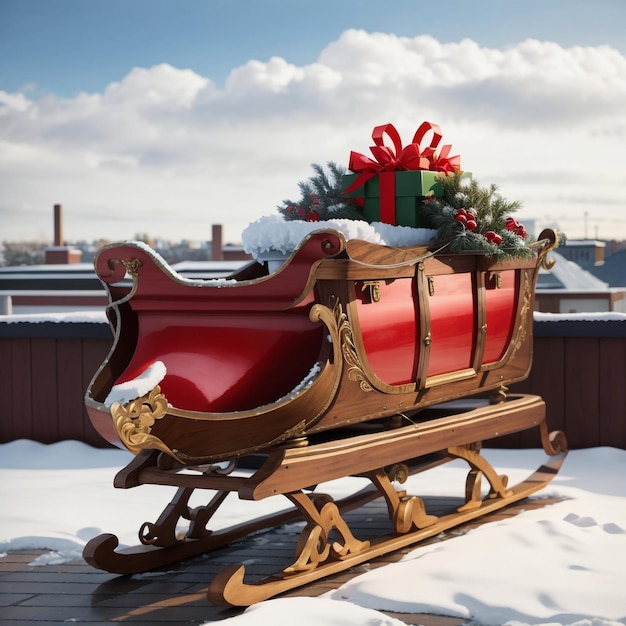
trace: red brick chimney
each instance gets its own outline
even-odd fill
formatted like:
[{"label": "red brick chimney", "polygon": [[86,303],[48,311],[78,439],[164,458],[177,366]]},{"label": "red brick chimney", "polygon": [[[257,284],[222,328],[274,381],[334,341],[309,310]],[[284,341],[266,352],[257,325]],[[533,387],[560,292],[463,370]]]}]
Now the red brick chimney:
[{"label": "red brick chimney", "polygon": [[211,258],[215,261],[220,261],[224,260],[223,253],[223,232],[221,224],[213,224],[212,227],[212,253]]},{"label": "red brick chimney", "polygon": [[54,207],[54,238],[53,247],[61,247],[64,245],[63,236],[62,205],[56,204]]},{"label": "red brick chimney", "polygon": [[82,254],[80,250],[70,248],[64,245],[63,236],[62,204],[54,204],[54,245],[45,249],[45,264],[71,264],[80,262]]}]

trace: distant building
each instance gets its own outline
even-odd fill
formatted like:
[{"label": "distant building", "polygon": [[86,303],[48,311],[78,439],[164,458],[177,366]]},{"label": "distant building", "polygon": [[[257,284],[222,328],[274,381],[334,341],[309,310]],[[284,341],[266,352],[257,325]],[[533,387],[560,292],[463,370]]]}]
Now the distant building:
[{"label": "distant building", "polygon": [[611,288],[620,287],[626,287],[626,248],[622,242],[613,241],[609,242],[594,240],[572,240],[557,249],[560,255],[570,261],[574,262]]},{"label": "distant building", "polygon": [[[108,302],[108,296],[96,274],[92,264],[82,263],[72,263],[64,265],[36,265],[0,267],[0,315],[13,314],[51,313],[93,310],[103,311]],[[189,261],[173,264],[172,268],[185,278],[196,279],[212,279],[227,276],[247,263],[243,261],[213,261],[193,262]]]},{"label": "distant building", "polygon": [[588,268],[590,272],[599,279],[606,282],[611,287],[626,287],[626,249],[620,249],[607,256],[603,264]]},{"label": "distant building", "polygon": [[[0,315],[15,314],[48,313],[94,310],[102,311],[108,303],[108,297],[93,268],[93,264],[80,262],[80,252],[62,244],[61,225],[61,205],[55,205],[55,245],[46,249],[45,264],[0,267]],[[211,253],[203,257],[213,260],[171,262],[172,268],[186,278],[207,279],[224,277],[237,270],[252,259],[241,247],[222,244],[222,225],[213,225],[213,241],[204,247]],[[187,245],[187,251],[194,251]],[[172,255],[181,259],[179,254]]]},{"label": "distant building", "polygon": [[606,253],[606,242],[597,240],[568,240],[565,245],[558,247],[559,254],[564,258],[577,264],[584,269],[589,269],[593,267],[602,265],[605,261]]},{"label": "distant building", "polygon": [[[612,287],[589,271],[583,268],[577,263],[567,259],[562,253],[568,246],[558,248],[558,252],[551,252],[548,256],[556,261],[551,270],[540,269],[537,284],[535,300],[535,310],[543,312],[558,313],[611,312],[626,312],[626,288]],[[590,252],[595,248],[590,246],[586,249]]]}]

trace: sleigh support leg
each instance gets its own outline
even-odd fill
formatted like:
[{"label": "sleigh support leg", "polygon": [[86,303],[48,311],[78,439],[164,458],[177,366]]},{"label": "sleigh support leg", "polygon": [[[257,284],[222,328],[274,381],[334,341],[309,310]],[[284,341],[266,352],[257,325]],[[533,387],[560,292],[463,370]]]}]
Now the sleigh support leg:
[{"label": "sleigh support leg", "polygon": [[426,514],[424,503],[420,497],[406,495],[406,491],[395,491],[391,481],[396,479],[403,483],[408,476],[408,467],[403,464],[395,464],[388,473],[383,469],[368,473],[367,476],[379,491],[386,501],[390,519],[396,532],[401,533],[409,532],[414,527],[420,529],[428,527],[437,521],[437,517]]},{"label": "sleigh support leg", "polygon": [[[393,530],[375,540],[361,541],[353,535],[338,508],[327,495],[315,505],[311,496],[301,493],[287,495],[302,513],[307,523],[296,549],[296,561],[280,573],[252,583],[245,582],[245,565],[235,565],[225,568],[210,584],[207,594],[209,601],[217,605],[248,606],[314,581],[346,570],[360,564],[435,536],[444,531],[488,514],[527,497],[546,486],[559,470],[566,456],[566,449],[548,445],[552,457],[525,480],[509,489],[506,477],[498,475],[492,466],[471,446],[447,449],[449,456],[464,459],[470,466],[466,487],[466,503],[456,510],[441,516],[427,515],[421,498],[394,489],[389,475],[383,468],[366,474],[386,502]],[[479,486],[482,474],[486,476],[492,486],[486,498],[481,498]],[[331,531],[339,532],[341,542],[329,543]],[[555,440],[564,443],[564,439],[557,436]]]},{"label": "sleigh support leg", "polygon": [[[139,532],[140,545],[129,548],[119,549],[119,540],[115,535],[108,533],[101,534],[88,542],[83,551],[84,560],[95,568],[118,574],[132,574],[150,570],[215,550],[256,532],[300,520],[304,517],[313,528],[319,527],[331,529],[333,521],[340,520],[338,509],[349,510],[359,507],[379,496],[375,490],[365,489],[324,509],[321,505],[330,502],[328,496],[314,494],[310,505],[304,493],[289,494],[290,499],[297,507],[250,520],[222,530],[212,531],[206,527],[231,491],[218,489],[208,504],[191,509],[188,504],[194,488],[180,486],[155,523],[147,522],[141,525]],[[338,526],[346,546],[352,546],[354,538],[350,537],[348,526]],[[183,520],[189,520],[189,528],[183,537],[175,533],[178,523]],[[316,506],[325,512],[316,511]],[[298,570],[301,565],[294,564]],[[335,513],[332,507],[338,508]],[[312,556],[311,563],[316,560]]]},{"label": "sleigh support leg", "polygon": [[[562,432],[548,433],[543,402],[538,397],[522,396],[501,403],[471,410],[452,421],[431,421],[395,429],[375,436],[375,447],[371,437],[356,436],[335,442],[321,442],[295,448],[282,446],[274,448],[259,468],[251,475],[223,475],[198,468],[193,473],[158,463],[156,454],[138,457],[116,476],[116,487],[129,488],[145,484],[167,485],[178,489],[155,523],[143,523],[140,530],[140,546],[118,550],[118,538],[109,534],[101,535],[88,543],[84,551],[85,560],[96,567],[115,573],[126,574],[149,570],[217,549],[258,531],[301,520],[305,526],[297,543],[293,560],[283,571],[262,580],[247,583],[244,566],[233,566],[222,571],[208,587],[208,599],[215,604],[246,606],[409,546],[521,500],[546,486],[557,473],[567,455],[567,442]],[[473,434],[484,433],[484,421],[498,416],[498,431],[518,432],[533,427],[539,427],[542,445],[549,459],[524,481],[513,486],[480,454],[481,443],[470,443]],[[452,460],[463,460],[468,466],[468,472],[458,494],[463,504],[437,516],[428,511],[421,497],[409,494],[399,486],[410,474],[424,472]],[[208,527],[230,493],[251,503],[272,496],[283,496],[294,506],[290,509],[215,531]],[[386,504],[390,529],[381,536],[358,536],[363,532],[350,527],[350,517],[345,513],[380,497]],[[339,464],[343,475],[367,477],[371,485],[360,492],[336,501],[329,496],[311,491],[308,484],[333,480]],[[192,509],[190,502],[196,489],[211,494],[206,504]],[[183,538],[176,534],[181,522],[188,522],[188,531]],[[378,459],[385,467],[371,468],[371,459]],[[489,489],[483,496],[482,477],[489,482]],[[438,444],[447,439],[455,442],[442,449]]]}]

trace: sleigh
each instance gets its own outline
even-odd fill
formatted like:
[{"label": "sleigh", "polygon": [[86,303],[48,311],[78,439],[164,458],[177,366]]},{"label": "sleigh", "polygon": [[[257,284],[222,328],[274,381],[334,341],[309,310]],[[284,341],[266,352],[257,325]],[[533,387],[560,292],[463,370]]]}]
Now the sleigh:
[{"label": "sleigh", "polygon": [[[306,521],[293,563],[269,579],[246,583],[244,566],[229,568],[212,581],[207,595],[215,603],[245,606],[415,542],[524,498],[546,485],[558,470],[567,452],[564,434],[547,432],[544,401],[533,395],[507,395],[507,385],[525,379],[531,367],[534,289],[538,272],[557,239],[553,231],[544,231],[529,257],[496,261],[482,254],[449,254],[422,246],[395,248],[345,238],[338,231],[321,229],[308,235],[279,269],[270,273],[264,264],[255,262],[223,280],[188,280],[176,274],[148,247],[134,242],[111,245],[101,249],[94,266],[110,295],[108,314],[114,333],[113,347],[88,388],[85,401],[92,424],[106,440],[137,455],[114,481],[120,489],[155,483],[177,487],[176,495],[155,523],[145,523],[139,531],[140,547],[120,549],[115,535],[104,534],[88,542],[83,555],[93,566],[121,574],[147,570],[214,549],[257,530],[300,517]],[[421,498],[397,490],[392,483],[456,458],[469,464],[463,504],[445,515],[429,515]],[[537,427],[548,460],[526,480],[513,487],[480,455],[481,441]],[[281,495],[295,505],[291,511],[222,531],[209,530],[209,522],[229,493],[250,502]],[[342,514],[376,497],[384,497],[389,513],[389,533],[372,542],[354,537]],[[346,476],[366,476],[372,487],[338,502],[311,486]],[[192,508],[188,500],[197,488],[215,492],[206,506]],[[182,537],[177,526],[189,525]],[[490,486],[484,494],[480,477]]]}]

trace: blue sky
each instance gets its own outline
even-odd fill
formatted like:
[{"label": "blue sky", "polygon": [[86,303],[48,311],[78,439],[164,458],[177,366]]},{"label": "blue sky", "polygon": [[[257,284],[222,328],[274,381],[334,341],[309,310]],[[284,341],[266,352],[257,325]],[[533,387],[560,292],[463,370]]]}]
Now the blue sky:
[{"label": "blue sky", "polygon": [[349,150],[367,151],[373,126],[392,121],[406,141],[424,118],[442,125],[445,141],[461,151],[464,166],[483,182],[496,182],[505,196],[523,201],[522,217],[562,228],[570,236],[626,237],[623,154],[626,131],[626,3],[621,0],[451,0],[447,2],[345,0],[306,2],[299,0],[0,0],[0,211],[0,239],[50,238],[50,206],[64,203],[67,238],[132,238],[136,232],[183,238],[210,238],[211,223],[225,223],[228,237],[236,241],[248,221],[268,212],[297,189],[297,181],[310,175],[310,164],[334,160],[347,165]]},{"label": "blue sky", "polygon": [[452,0],[438,2],[415,0],[355,0],[81,0],[0,0],[0,87],[13,92],[27,85],[36,85],[41,92],[70,97],[80,91],[101,91],[108,83],[118,80],[134,66],[146,67],[165,62],[180,68],[189,68],[221,84],[231,70],[251,59],[267,60],[272,56],[280,56],[298,65],[312,63],[323,46],[349,28],[360,28],[372,32],[388,32],[407,37],[428,33],[444,43],[470,38],[488,47],[499,47],[517,43],[527,38],[554,41],[564,46],[609,44],[626,54],[626,4],[621,0]]}]

